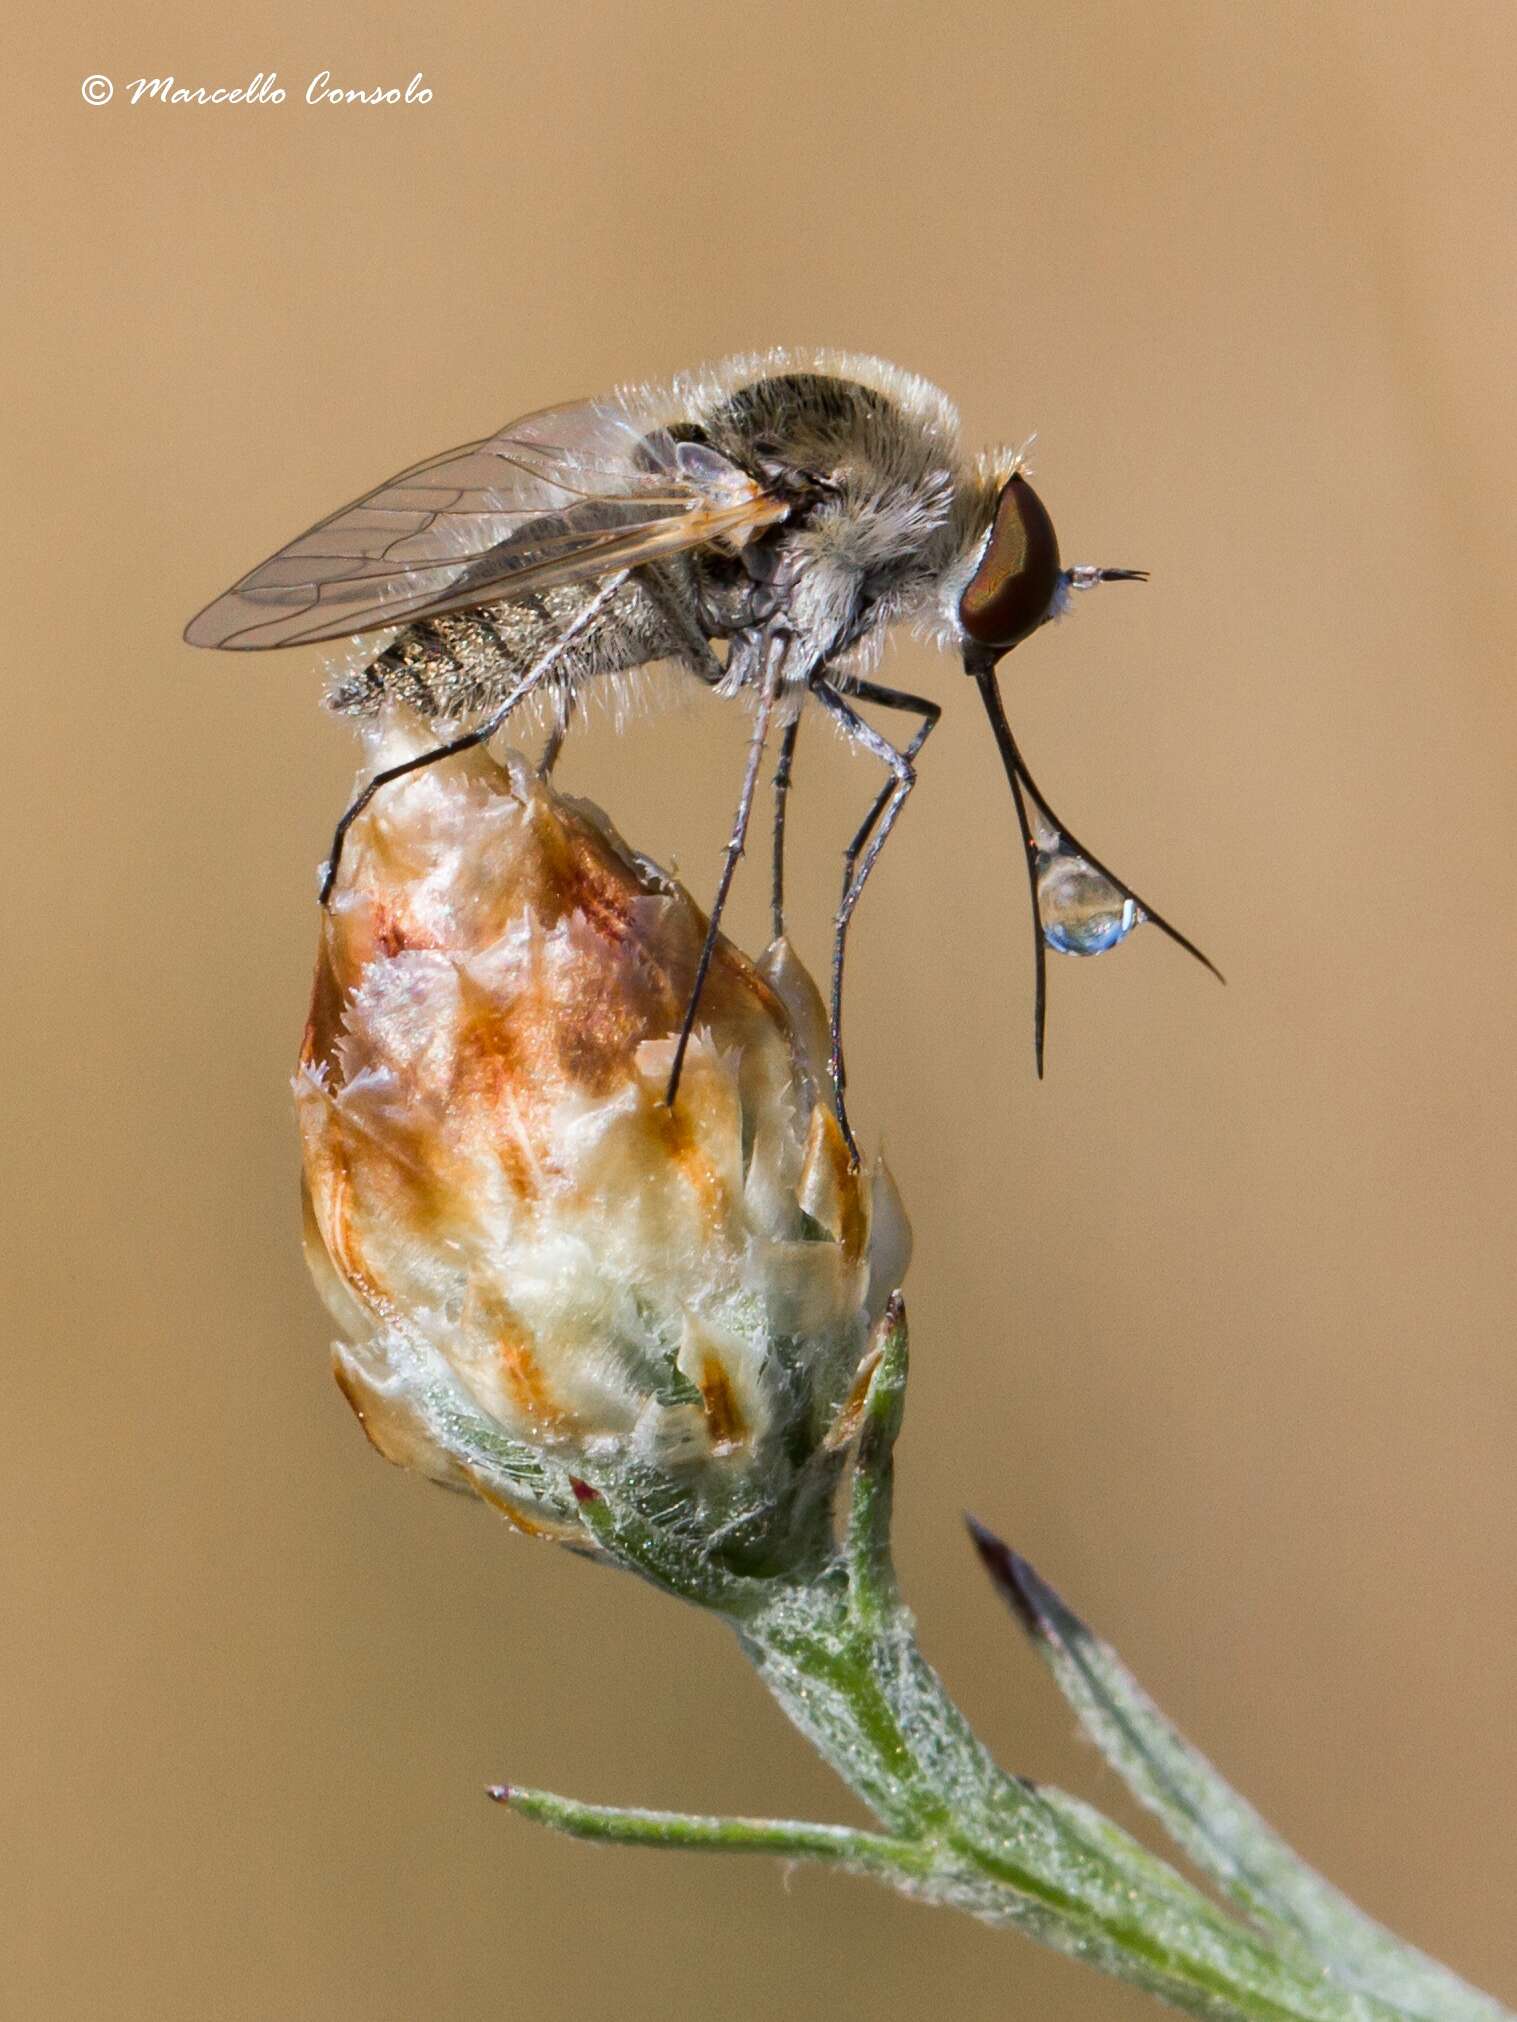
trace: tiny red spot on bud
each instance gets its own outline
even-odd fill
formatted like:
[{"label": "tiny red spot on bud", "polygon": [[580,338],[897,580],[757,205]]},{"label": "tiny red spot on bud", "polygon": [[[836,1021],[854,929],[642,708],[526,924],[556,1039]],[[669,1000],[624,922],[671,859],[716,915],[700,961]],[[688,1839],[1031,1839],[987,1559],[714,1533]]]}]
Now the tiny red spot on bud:
[{"label": "tiny red spot on bud", "polygon": [[581,1504],[600,1500],[599,1493],[589,1484],[581,1479],[570,1476],[570,1485],[577,1501]]}]

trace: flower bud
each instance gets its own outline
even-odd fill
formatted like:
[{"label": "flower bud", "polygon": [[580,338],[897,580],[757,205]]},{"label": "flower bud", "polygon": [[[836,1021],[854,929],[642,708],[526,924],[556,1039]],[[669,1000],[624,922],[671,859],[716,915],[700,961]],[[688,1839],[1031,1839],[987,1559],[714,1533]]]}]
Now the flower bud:
[{"label": "flower bud", "polygon": [[[478,751],[415,772],[383,789],[347,837],[342,880],[323,921],[312,1006],[295,1084],[303,1145],[311,1267],[345,1338],[334,1349],[338,1382],[384,1456],[480,1493],[527,1529],[582,1537],[566,1487],[586,1478],[750,1571],[781,1567],[816,1545],[873,1324],[906,1266],[906,1224],[886,1175],[853,1170],[825,1090],[825,1021],[813,986],[782,942],[758,965],[719,939],[672,1112],[663,1098],[706,923],[684,889],[628,848],[594,807],[561,797],[518,757],[503,766]],[[420,726],[391,724],[375,763],[391,766],[425,747]]]}]

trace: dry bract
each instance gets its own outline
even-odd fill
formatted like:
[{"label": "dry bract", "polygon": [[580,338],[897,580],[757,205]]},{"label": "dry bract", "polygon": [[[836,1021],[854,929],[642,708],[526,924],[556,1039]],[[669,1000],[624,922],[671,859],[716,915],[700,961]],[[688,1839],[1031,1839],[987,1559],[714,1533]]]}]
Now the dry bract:
[{"label": "dry bract", "polygon": [[[335,1350],[338,1378],[381,1453],[445,1481],[473,1486],[532,1529],[572,1528],[560,1491],[567,1472],[626,1482],[667,1520],[698,1525],[736,1562],[782,1561],[816,1531],[838,1462],[827,1441],[856,1377],[871,1323],[905,1267],[905,1224],[886,1178],[851,1172],[819,1069],[823,1026],[813,986],[782,943],[759,965],[720,942],[673,1113],[662,1098],[705,923],[685,891],[623,844],[597,809],[562,798],[518,758],[503,767],[477,751],[385,788],[349,838],[344,880],[324,921],[311,1013],[296,1080],[314,1271],[345,1338]],[[419,728],[392,725],[373,757],[387,765],[421,748]]]}]

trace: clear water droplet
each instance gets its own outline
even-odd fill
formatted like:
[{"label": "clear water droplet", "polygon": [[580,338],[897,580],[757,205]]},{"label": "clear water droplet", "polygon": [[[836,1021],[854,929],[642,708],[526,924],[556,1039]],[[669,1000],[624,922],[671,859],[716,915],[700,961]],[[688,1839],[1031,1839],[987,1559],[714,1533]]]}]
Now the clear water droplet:
[{"label": "clear water droplet", "polygon": [[1047,946],[1059,952],[1083,956],[1101,954],[1120,944],[1146,918],[1140,906],[1108,877],[1059,838],[1051,848],[1040,833],[1036,872],[1040,926]]}]

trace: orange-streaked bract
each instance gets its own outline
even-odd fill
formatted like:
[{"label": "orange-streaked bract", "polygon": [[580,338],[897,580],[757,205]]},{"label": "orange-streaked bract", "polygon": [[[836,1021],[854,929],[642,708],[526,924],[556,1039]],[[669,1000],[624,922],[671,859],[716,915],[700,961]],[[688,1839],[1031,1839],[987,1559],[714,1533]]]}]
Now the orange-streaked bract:
[{"label": "orange-streaked bract", "polygon": [[[782,942],[758,965],[721,940],[674,1111],[664,1103],[669,1061],[706,923],[684,890],[625,845],[595,808],[562,798],[522,762],[475,753],[403,780],[355,828],[343,880],[323,924],[311,1013],[296,1079],[313,1269],[344,1336],[336,1350],[338,1380],[385,1456],[481,1494],[534,1531],[579,1528],[519,1467],[490,1465],[489,1433],[571,1471],[633,1470],[743,1561],[774,1562],[817,1531],[838,1462],[828,1438],[853,1387],[873,1322],[905,1268],[906,1225],[886,1176],[852,1169],[824,1088],[825,1019],[810,982]],[[424,744],[425,729],[391,724],[378,760],[391,764]]]}]

